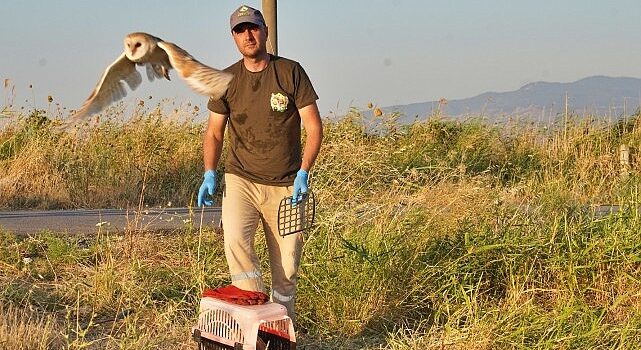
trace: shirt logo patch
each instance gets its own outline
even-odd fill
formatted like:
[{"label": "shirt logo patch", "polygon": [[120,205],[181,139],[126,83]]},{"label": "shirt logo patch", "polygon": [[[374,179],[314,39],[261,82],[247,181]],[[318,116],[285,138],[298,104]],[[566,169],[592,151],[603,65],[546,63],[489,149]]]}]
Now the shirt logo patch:
[{"label": "shirt logo patch", "polygon": [[281,93],[273,93],[271,94],[270,103],[271,107],[273,111],[282,112],[286,111],[287,110],[288,102],[288,97],[285,95]]}]

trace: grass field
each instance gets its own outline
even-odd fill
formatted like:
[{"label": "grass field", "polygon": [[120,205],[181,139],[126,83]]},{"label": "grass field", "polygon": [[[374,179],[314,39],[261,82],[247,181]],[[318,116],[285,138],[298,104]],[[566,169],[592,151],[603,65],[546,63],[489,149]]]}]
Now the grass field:
[{"label": "grass field", "polygon": [[[436,116],[407,126],[395,125],[393,115],[379,116],[379,133],[367,133],[361,114],[353,110],[344,120],[325,123],[325,140],[311,179],[319,205],[316,227],[306,235],[298,291],[299,349],[635,349],[641,345],[641,247],[640,182],[637,152],[641,143],[641,120],[634,116],[614,124],[561,115],[555,125],[544,126],[514,121],[490,126],[479,118],[458,122]],[[39,232],[25,238],[0,230],[0,346],[9,349],[191,349],[189,329],[195,322],[201,289],[229,284],[220,232],[195,225],[173,232],[129,232],[117,234],[104,230],[71,237],[58,232]],[[141,106],[126,123],[118,106],[108,111],[99,125],[75,134],[53,133],[50,120],[56,114],[37,111],[21,114],[0,132],[0,208],[135,207],[141,205],[191,206],[202,175],[201,125],[190,120],[198,111],[185,104],[173,112],[182,118],[167,118],[166,112]],[[620,163],[620,145],[629,146],[632,156],[629,166]],[[596,204],[616,205],[617,211],[609,215],[596,215]],[[265,257],[264,240],[258,240],[258,250]]]}]

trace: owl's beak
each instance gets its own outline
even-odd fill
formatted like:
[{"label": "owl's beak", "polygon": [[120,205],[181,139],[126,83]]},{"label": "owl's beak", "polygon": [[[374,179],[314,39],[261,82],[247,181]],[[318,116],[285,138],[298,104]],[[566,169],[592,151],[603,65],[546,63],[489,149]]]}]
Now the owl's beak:
[{"label": "owl's beak", "polygon": [[130,54],[132,54],[132,49],[131,44],[130,42],[126,42],[125,44],[126,48],[126,51]]}]

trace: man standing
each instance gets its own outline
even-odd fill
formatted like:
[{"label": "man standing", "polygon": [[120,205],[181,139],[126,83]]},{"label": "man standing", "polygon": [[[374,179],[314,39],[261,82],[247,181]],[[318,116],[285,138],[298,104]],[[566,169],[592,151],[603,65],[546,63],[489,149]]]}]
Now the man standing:
[{"label": "man standing", "polygon": [[[322,124],[316,102],[318,98],[306,73],[297,62],[267,53],[268,30],[261,12],[248,6],[240,6],[230,17],[231,34],[242,56],[241,60],[224,70],[235,75],[225,95],[218,100],[210,99],[208,106],[210,114],[203,142],[205,174],[198,196],[198,206],[213,204],[205,198],[216,190],[216,170],[221,154],[225,129],[229,129],[229,150],[226,158],[222,207],[222,218],[225,251],[233,285],[244,290],[265,291],[259,260],[254,248],[254,238],[258,222],[262,223],[266,236],[272,280],[271,299],[287,308],[290,318],[295,319],[294,307],[297,277],[302,247],[302,237],[299,233],[281,237],[278,233],[278,207],[283,197],[290,196],[295,203],[308,189],[308,174],[319,152],[322,139]],[[308,134],[301,157],[301,120]]]}]

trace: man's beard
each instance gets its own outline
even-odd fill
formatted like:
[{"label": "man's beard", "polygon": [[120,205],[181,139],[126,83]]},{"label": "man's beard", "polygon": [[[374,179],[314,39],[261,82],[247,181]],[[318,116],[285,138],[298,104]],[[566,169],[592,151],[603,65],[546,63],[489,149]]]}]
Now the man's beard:
[{"label": "man's beard", "polygon": [[258,58],[262,56],[265,52],[265,50],[257,43],[252,46],[248,47],[243,47],[241,51],[241,52],[245,57],[252,58]]}]

